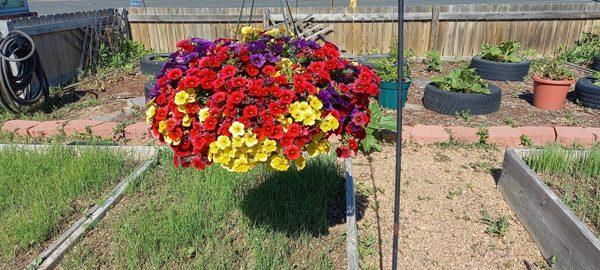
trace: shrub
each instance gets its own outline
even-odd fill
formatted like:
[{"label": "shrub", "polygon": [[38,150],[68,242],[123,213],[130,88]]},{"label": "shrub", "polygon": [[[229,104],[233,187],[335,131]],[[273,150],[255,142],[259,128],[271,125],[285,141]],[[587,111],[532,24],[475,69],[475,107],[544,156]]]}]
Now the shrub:
[{"label": "shrub", "polygon": [[425,56],[424,63],[427,65],[427,69],[430,71],[440,72],[442,68],[441,61],[441,54],[440,52],[435,50],[430,50],[432,51],[427,51]]},{"label": "shrub", "polygon": [[520,50],[520,43],[516,41],[504,41],[506,42],[501,42],[495,45],[486,44],[482,45],[482,51],[480,57],[485,60],[497,62],[516,63],[525,61],[526,59],[534,54],[534,50]]},{"label": "shrub", "polygon": [[491,92],[488,86],[488,84],[481,79],[481,77],[476,74],[475,69],[470,68],[454,69],[449,75],[443,77],[437,76],[432,78],[433,84],[440,89],[454,92],[471,93],[475,93],[490,94]]},{"label": "shrub", "polygon": [[553,58],[549,59],[542,59],[537,61],[533,63],[532,68],[533,73],[543,78],[557,81],[562,80],[570,80],[574,79],[575,75],[572,70],[564,66],[564,61],[557,58]]},{"label": "shrub", "polygon": [[[397,65],[397,59],[392,52],[389,57],[373,59],[369,61],[375,65],[375,71],[382,81],[389,82],[398,82]],[[404,65],[404,72],[403,76],[405,81],[409,80],[411,76],[411,72],[410,65],[413,64],[414,58],[414,52],[410,51],[406,51],[404,55],[405,62]]]},{"label": "shrub", "polygon": [[149,52],[140,42],[135,41],[125,38],[119,38],[116,49],[111,48],[103,44],[101,45],[97,67],[98,70],[115,69],[119,69],[123,68],[128,69],[133,68],[134,64],[138,62],[140,58]]},{"label": "shrub", "polygon": [[583,33],[580,39],[576,41],[573,47],[567,49],[567,48],[562,47],[558,49],[558,55],[562,60],[581,65],[589,65],[593,60],[594,56],[600,52],[600,27],[597,26],[592,29],[592,31]]}]

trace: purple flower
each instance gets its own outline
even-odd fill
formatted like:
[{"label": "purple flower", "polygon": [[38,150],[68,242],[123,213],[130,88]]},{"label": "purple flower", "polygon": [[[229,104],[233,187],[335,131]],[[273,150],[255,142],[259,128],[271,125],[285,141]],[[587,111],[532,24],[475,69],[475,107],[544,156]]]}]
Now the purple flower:
[{"label": "purple flower", "polygon": [[251,42],[248,42],[247,45],[250,52],[255,53],[259,53],[266,49],[267,47],[266,43],[259,41],[255,41]]},{"label": "purple flower", "polygon": [[268,53],[266,57],[268,61],[272,63],[276,63],[280,61],[281,60],[281,56],[273,53]]},{"label": "purple flower", "polygon": [[252,64],[257,67],[260,68],[264,65],[266,61],[265,57],[261,54],[254,54],[250,56],[250,60],[251,64]]}]

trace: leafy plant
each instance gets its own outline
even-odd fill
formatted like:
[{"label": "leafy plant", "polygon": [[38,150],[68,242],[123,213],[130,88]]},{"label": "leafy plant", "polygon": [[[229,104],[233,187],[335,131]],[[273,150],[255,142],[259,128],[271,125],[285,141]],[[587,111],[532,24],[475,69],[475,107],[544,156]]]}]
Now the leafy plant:
[{"label": "leafy plant", "polygon": [[484,126],[480,126],[476,134],[477,135],[479,136],[479,143],[482,144],[487,144],[489,137],[489,132],[488,128]]},{"label": "leafy plant", "polygon": [[[377,58],[368,61],[375,65],[375,71],[382,81],[387,82],[398,82],[397,61],[398,52],[397,49],[397,40],[393,40],[390,46],[390,52],[388,57],[382,58]],[[416,54],[411,50],[405,50],[404,53],[404,70],[403,76],[404,81],[409,81],[412,74],[410,67],[414,62]]]},{"label": "leafy plant", "polygon": [[384,115],[380,107],[377,102],[372,102],[369,104],[369,108],[371,116],[370,121],[366,129],[366,137],[362,140],[360,145],[362,151],[367,153],[373,150],[377,151],[381,151],[381,146],[378,141],[379,133],[380,131],[385,130],[396,131],[396,120],[394,116],[390,115]]},{"label": "leafy plant", "polygon": [[427,66],[427,70],[430,71],[440,72],[442,68],[441,61],[441,53],[435,50],[431,50],[426,52],[424,62]]},{"label": "leafy plant", "polygon": [[600,52],[600,26],[596,26],[589,32],[584,32],[581,36],[579,40],[575,41],[575,45],[569,48],[562,47],[558,49],[557,53],[561,59],[569,62],[581,65],[589,65],[593,60],[594,56]]},{"label": "leafy plant", "polygon": [[523,134],[523,135],[520,136],[521,145],[528,147],[532,146],[533,144],[533,143],[532,139],[528,137],[529,136]]},{"label": "leafy plant", "polygon": [[481,58],[489,61],[500,62],[513,63],[522,62],[533,55],[536,52],[532,50],[520,50],[520,43],[516,41],[504,41],[506,42],[501,42],[495,45],[486,44],[482,45],[482,49]]},{"label": "leafy plant", "polygon": [[480,76],[476,74],[475,69],[469,68],[454,69],[449,75],[443,77],[441,76],[437,76],[432,78],[433,83],[440,89],[454,92],[471,93],[475,93],[490,94],[491,92],[489,88],[487,83],[482,80]]},{"label": "leafy plant", "polygon": [[500,237],[503,237],[508,232],[510,225],[508,221],[508,217],[506,216],[502,216],[497,218],[493,218],[488,212],[484,211],[482,213],[483,217],[482,220],[484,224],[488,225],[485,231],[485,233],[493,235]]},{"label": "leafy plant", "polygon": [[565,61],[558,58],[546,58],[537,61],[533,63],[532,68],[533,73],[543,78],[556,81],[563,80],[572,80],[575,76],[574,72],[570,69],[564,66]]},{"label": "leafy plant", "polygon": [[597,86],[600,86],[600,71],[596,72],[595,72],[593,76],[593,79],[596,81],[593,81],[593,84]]},{"label": "leafy plant", "polygon": [[97,66],[98,70],[115,69],[131,69],[134,65],[141,57],[150,52],[145,49],[142,43],[125,38],[120,37],[115,48],[111,48],[103,44],[100,47],[100,54]]}]

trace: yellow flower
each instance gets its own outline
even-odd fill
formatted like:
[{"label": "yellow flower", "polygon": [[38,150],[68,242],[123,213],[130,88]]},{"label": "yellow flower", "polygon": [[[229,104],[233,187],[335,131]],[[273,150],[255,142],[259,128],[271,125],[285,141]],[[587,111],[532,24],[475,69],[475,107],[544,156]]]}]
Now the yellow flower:
[{"label": "yellow flower", "polygon": [[316,115],[312,114],[310,114],[310,115],[306,117],[303,121],[303,125],[311,126],[315,124],[316,119]]},{"label": "yellow flower", "polygon": [[330,114],[329,113],[323,120],[320,125],[320,127],[323,132],[327,132],[331,130],[335,130],[339,127],[339,123],[335,117]]},{"label": "yellow flower", "polygon": [[324,140],[319,143],[319,152],[324,153],[328,153],[330,151],[330,147],[327,141],[325,140]]},{"label": "yellow flower", "polygon": [[274,36],[278,35],[280,33],[280,29],[278,28],[273,28],[269,30],[264,33],[268,35]]},{"label": "yellow flower", "polygon": [[246,135],[244,138],[246,146],[251,147],[252,147],[258,143],[258,139],[256,138],[256,134],[251,134],[253,135]]},{"label": "yellow flower", "polygon": [[185,91],[180,91],[175,95],[175,99],[174,103],[179,106],[184,105],[187,103],[189,96],[189,94]]},{"label": "yellow flower", "polygon": [[264,153],[269,153],[273,152],[277,150],[277,146],[276,141],[268,139],[265,139],[265,140],[263,143],[262,151],[266,152]]},{"label": "yellow flower", "polygon": [[252,33],[253,29],[253,27],[249,26],[244,26],[246,27],[242,27],[241,32],[243,35],[247,35],[251,33]]},{"label": "yellow flower", "polygon": [[285,158],[277,156],[276,156],[272,158],[270,162],[270,165],[273,169],[281,171],[286,171],[289,167],[289,161]]},{"label": "yellow flower", "polygon": [[236,148],[237,148],[241,147],[244,143],[244,138],[240,137],[233,137],[232,142],[232,146]]},{"label": "yellow flower", "polygon": [[219,142],[215,141],[211,143],[209,147],[209,154],[217,154],[219,151],[218,143]]},{"label": "yellow flower", "polygon": [[152,105],[150,106],[149,106],[146,112],[146,116],[147,118],[151,118],[155,116],[156,112],[156,107]]},{"label": "yellow flower", "polygon": [[202,109],[198,112],[199,120],[202,122],[207,118],[210,116],[209,109],[210,108],[204,108]]},{"label": "yellow flower", "polygon": [[164,120],[159,122],[159,126],[158,129],[159,133],[162,133],[166,128],[166,121]]},{"label": "yellow flower", "polygon": [[258,152],[254,157],[255,162],[256,161],[263,162],[267,161],[269,155],[266,153],[262,152]]},{"label": "yellow flower", "polygon": [[294,160],[296,167],[299,170],[303,170],[305,168],[306,164],[306,159],[305,161],[304,157],[300,156],[300,157]]},{"label": "yellow flower", "polygon": [[224,149],[231,145],[231,141],[230,141],[229,137],[222,135],[220,135],[217,139],[216,144],[218,147],[219,148],[223,150]]},{"label": "yellow flower", "polygon": [[190,94],[188,92],[189,96],[187,100],[188,103],[192,103],[196,102],[196,94],[192,94],[194,93]]},{"label": "yellow flower", "polygon": [[245,134],[244,125],[245,124],[235,121],[229,128],[229,132],[235,137],[242,136]]},{"label": "yellow flower", "polygon": [[187,114],[185,114],[182,120],[182,124],[184,127],[188,127],[191,126],[192,121],[192,117],[191,119]]},{"label": "yellow flower", "polygon": [[312,95],[310,95],[309,98],[309,102],[311,107],[316,110],[320,110],[323,106],[322,102],[316,97]]}]

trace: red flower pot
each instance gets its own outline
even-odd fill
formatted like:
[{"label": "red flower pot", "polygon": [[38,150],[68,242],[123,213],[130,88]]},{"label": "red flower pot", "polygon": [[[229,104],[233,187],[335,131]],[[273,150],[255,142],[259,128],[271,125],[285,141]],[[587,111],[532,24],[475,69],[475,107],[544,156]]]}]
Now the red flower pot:
[{"label": "red flower pot", "polygon": [[575,82],[575,80],[566,80],[556,81],[547,79],[534,75],[532,78],[534,82],[533,95],[533,105],[538,108],[549,110],[559,110],[563,108],[567,93],[568,93],[571,87]]}]

